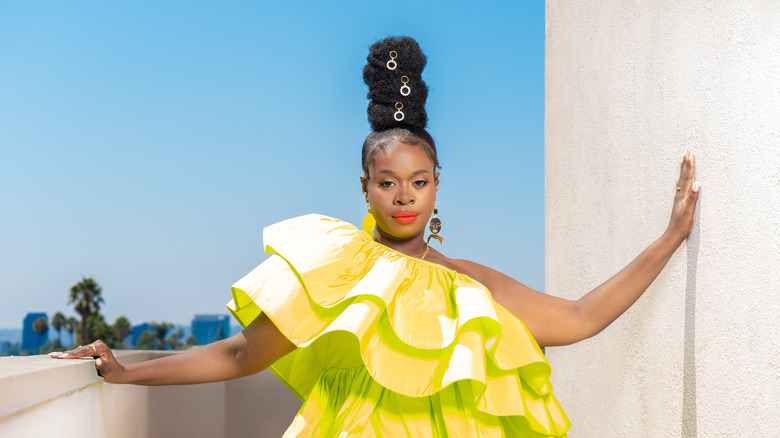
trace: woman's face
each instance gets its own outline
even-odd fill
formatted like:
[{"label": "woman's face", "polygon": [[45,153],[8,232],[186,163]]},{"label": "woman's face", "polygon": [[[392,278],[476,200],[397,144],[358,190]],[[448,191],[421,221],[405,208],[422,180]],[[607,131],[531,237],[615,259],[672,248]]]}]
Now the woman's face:
[{"label": "woman's face", "polygon": [[397,240],[408,240],[422,235],[435,204],[439,173],[435,173],[434,164],[422,147],[396,142],[377,153],[368,167],[370,175],[361,177],[364,194],[377,224],[378,231],[381,235]]}]

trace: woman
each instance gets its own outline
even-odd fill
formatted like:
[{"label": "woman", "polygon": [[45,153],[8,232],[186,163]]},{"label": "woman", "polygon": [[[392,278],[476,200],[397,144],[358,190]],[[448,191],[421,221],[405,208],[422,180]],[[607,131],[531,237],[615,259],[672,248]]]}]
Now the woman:
[{"label": "woman", "polygon": [[[259,372],[269,366],[305,402],[285,436],[564,436],[570,424],[551,392],[549,366],[538,346],[568,345],[599,333],[634,303],[653,281],[691,229],[699,185],[693,182],[694,156],[685,151],[671,218],[666,232],[620,272],[575,302],[539,293],[501,273],[469,261],[451,259],[429,245],[431,239],[442,241],[435,203],[439,182],[437,151],[432,137],[425,131],[427,89],[420,76],[427,60],[413,39],[387,38],[372,46],[364,72],[370,99],[368,114],[373,130],[363,145],[362,189],[370,212],[362,231],[344,222],[316,215],[292,219],[266,228],[263,240],[271,257],[232,287],[234,300],[228,306],[246,329],[233,337],[180,354],[127,366],[120,365],[102,341],[62,353],[51,353],[56,358],[94,357],[98,372],[107,382],[158,385],[201,383],[231,379]],[[424,239],[426,226],[432,233]]]}]

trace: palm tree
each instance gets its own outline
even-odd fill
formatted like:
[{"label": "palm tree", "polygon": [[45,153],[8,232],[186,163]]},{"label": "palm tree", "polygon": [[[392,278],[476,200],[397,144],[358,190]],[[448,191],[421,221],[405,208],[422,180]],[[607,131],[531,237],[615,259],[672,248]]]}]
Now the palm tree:
[{"label": "palm tree", "polygon": [[40,317],[34,321],[32,327],[34,331],[38,334],[38,344],[39,348],[42,344],[41,337],[48,332],[49,326],[46,317]]},{"label": "palm tree", "polygon": [[61,345],[61,331],[63,327],[66,319],[64,315],[60,312],[56,312],[52,317],[51,322],[51,327],[57,331],[57,339]]},{"label": "palm tree", "polygon": [[186,348],[188,349],[196,345],[197,345],[197,340],[195,336],[194,335],[190,335],[187,339],[185,345]]},{"label": "palm tree", "polygon": [[167,332],[173,327],[173,325],[165,322],[159,323],[151,323],[149,326],[150,329],[154,331],[155,334],[158,341],[158,350],[165,350],[165,344]]},{"label": "palm tree", "polygon": [[112,327],[116,340],[115,348],[123,348],[123,340],[130,334],[131,330],[131,325],[128,319],[123,316],[119,316],[115,321]]},{"label": "palm tree", "polygon": [[73,336],[77,323],[76,319],[72,317],[68,317],[64,322],[64,328],[66,332],[70,335],[71,342],[73,342]]},{"label": "palm tree", "polygon": [[91,278],[82,277],[82,280],[71,288],[68,303],[74,303],[76,312],[81,316],[81,321],[80,340],[82,343],[90,341],[90,337],[87,328],[87,319],[91,314],[99,312],[100,304],[104,302],[101,295],[102,291],[101,287]]},{"label": "palm tree", "polygon": [[136,349],[141,350],[152,350],[156,341],[156,334],[151,330],[147,330],[142,333],[138,338],[136,344]]},{"label": "palm tree", "polygon": [[94,340],[99,339],[103,340],[110,345],[113,334],[110,330],[109,325],[107,324],[103,315],[97,312],[90,314],[87,318],[87,329],[88,337],[84,339]]},{"label": "palm tree", "polygon": [[173,350],[179,350],[184,349],[184,344],[180,341],[183,336],[183,329],[178,329],[167,338],[168,346]]}]

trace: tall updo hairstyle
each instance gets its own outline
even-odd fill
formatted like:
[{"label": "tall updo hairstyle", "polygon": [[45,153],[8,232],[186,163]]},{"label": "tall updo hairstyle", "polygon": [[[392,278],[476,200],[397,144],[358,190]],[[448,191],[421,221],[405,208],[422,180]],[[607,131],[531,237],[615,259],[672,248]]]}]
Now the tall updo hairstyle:
[{"label": "tall updo hairstyle", "polygon": [[411,37],[388,37],[370,46],[366,65],[363,71],[363,78],[369,89],[367,96],[370,101],[368,105],[367,114],[372,130],[363,143],[362,152],[362,166],[365,176],[368,176],[368,169],[377,152],[396,142],[421,147],[432,161],[435,169],[440,168],[435,143],[432,137],[425,129],[427,118],[425,107],[429,89],[420,77],[427,61],[417,42]]}]

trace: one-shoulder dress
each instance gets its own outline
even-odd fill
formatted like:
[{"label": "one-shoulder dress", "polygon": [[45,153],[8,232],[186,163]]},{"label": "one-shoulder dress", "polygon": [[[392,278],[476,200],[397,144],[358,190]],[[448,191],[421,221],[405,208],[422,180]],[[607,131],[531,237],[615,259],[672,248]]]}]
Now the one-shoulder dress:
[{"label": "one-shoulder dress", "polygon": [[232,286],[233,299],[227,307],[243,327],[264,312],[286,338],[299,347],[273,364],[270,369],[304,402],[284,437],[562,437],[571,425],[551,391],[549,363],[522,322],[494,301],[488,289],[474,279],[439,265],[407,256],[376,242],[365,232],[344,221],[318,215],[308,215],[277,223],[263,230],[264,249],[273,255]]}]

